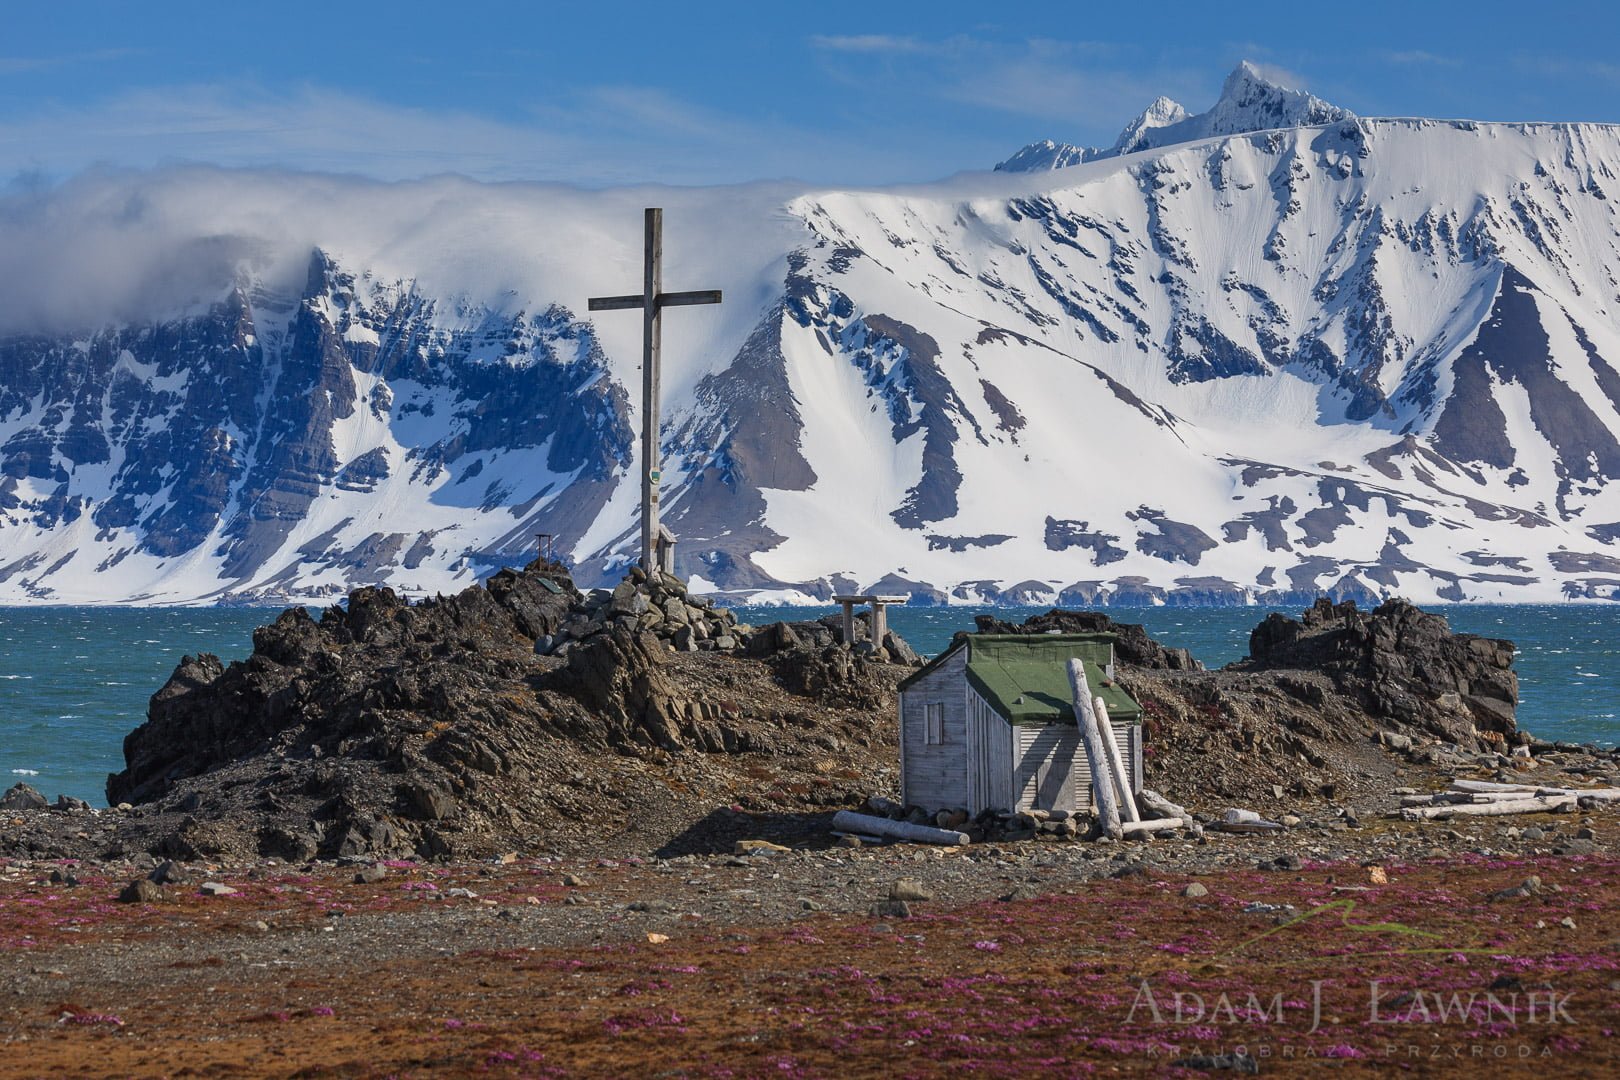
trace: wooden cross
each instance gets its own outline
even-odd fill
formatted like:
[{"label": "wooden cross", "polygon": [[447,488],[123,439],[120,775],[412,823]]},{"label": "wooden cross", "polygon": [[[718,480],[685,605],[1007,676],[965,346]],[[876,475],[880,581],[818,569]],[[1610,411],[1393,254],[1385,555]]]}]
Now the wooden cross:
[{"label": "wooden cross", "polygon": [[661,456],[659,442],[660,357],[661,341],[660,313],[663,307],[718,304],[723,300],[719,290],[665,293],[661,289],[662,234],[662,208],[645,208],[644,288],[642,294],[589,298],[588,311],[641,309],[643,313],[643,388],[641,566],[649,575],[659,567],[657,549],[660,539],[659,500],[661,477]]}]

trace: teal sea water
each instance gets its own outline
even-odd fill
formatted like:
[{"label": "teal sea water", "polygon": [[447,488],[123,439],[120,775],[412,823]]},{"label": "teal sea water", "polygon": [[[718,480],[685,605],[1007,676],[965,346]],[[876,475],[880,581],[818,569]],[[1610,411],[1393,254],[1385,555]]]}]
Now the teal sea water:
[{"label": "teal sea water", "polygon": [[[143,721],[147,700],[186,653],[212,652],[227,660],[245,657],[251,650],[251,631],[277,614],[270,609],[160,609],[43,607],[0,609],[0,789],[23,779],[51,796],[69,794],[103,806],[105,775],[122,767],[122,736]],[[1459,606],[1442,609],[1455,630],[1514,640],[1520,649],[1521,725],[1541,737],[1613,744],[1620,736],[1620,606],[1562,605],[1529,607]],[[1186,648],[1213,668],[1245,656],[1249,633],[1268,609],[1147,609],[1113,610],[1120,622],[1141,622],[1159,641]],[[891,625],[925,655],[939,651],[958,629],[971,629],[979,608],[891,608]],[[755,624],[834,613],[830,607],[739,609],[742,620]],[[1016,621],[1040,609],[1002,609],[996,614]]]}]

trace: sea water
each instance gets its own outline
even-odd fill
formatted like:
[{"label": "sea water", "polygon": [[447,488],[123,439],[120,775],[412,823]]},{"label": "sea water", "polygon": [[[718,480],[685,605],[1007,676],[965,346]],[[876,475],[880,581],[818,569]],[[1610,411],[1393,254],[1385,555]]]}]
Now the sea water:
[{"label": "sea water", "polygon": [[[123,767],[122,737],[144,720],[147,703],[184,655],[211,652],[228,661],[250,654],[252,629],[275,618],[270,609],[162,609],[39,607],[0,609],[0,789],[22,779],[50,796],[68,794],[103,806],[106,775]],[[1516,641],[1521,693],[1520,726],[1544,738],[1614,744],[1620,733],[1620,606],[1561,605],[1557,606],[1453,606],[1439,609],[1455,630]],[[1192,609],[1112,609],[1116,621],[1141,623],[1164,644],[1186,648],[1212,668],[1246,656],[1249,633],[1268,613],[1264,608]],[[890,608],[890,625],[925,655],[939,652],[957,630],[973,629],[973,616],[992,608]],[[751,624],[825,616],[837,610],[832,608],[742,608],[738,617]],[[1016,621],[1043,609],[993,608],[999,618]]]}]

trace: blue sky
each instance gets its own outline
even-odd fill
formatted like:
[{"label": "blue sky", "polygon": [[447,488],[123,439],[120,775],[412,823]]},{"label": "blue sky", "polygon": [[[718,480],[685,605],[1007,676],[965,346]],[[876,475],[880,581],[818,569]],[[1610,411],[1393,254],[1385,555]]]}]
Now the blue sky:
[{"label": "blue sky", "polygon": [[1620,17],[1609,5],[1560,3],[1154,4],[883,2],[644,4],[459,3],[321,4],[122,3],[13,4],[0,33],[0,173],[14,184],[54,180],[92,166],[148,167],[177,161],[349,172],[391,179],[454,171],[487,180],[553,180],[593,186],[650,181],[689,184],[786,177],[833,185],[921,181],[989,165],[1038,137],[1103,145],[1156,94],[1169,94],[1196,112],[1210,105],[1230,68],[1245,57],[1270,66],[1292,83],[1363,114],[1620,122]]}]

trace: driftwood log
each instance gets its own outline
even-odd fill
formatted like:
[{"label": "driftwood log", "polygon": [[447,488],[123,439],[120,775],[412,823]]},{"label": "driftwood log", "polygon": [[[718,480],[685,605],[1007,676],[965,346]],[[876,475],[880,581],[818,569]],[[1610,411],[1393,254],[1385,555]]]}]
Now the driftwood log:
[{"label": "driftwood log", "polygon": [[1273,832],[1280,831],[1283,827],[1280,823],[1267,820],[1254,811],[1236,808],[1229,808],[1223,812],[1222,819],[1213,826],[1221,831],[1241,833]]},{"label": "driftwood log", "polygon": [[856,813],[851,811],[840,811],[833,817],[832,828],[836,831],[866,835],[882,836],[906,841],[953,846],[969,844],[971,838],[965,833]]},{"label": "driftwood log", "polygon": [[1134,823],[1141,821],[1132,791],[1130,775],[1125,768],[1123,758],[1107,712],[1106,704],[1100,695],[1093,698],[1093,717],[1107,757],[1109,778],[1119,799],[1122,821]]},{"label": "driftwood log", "polygon": [[1522,799],[1504,802],[1453,804],[1444,804],[1425,807],[1407,807],[1400,810],[1399,815],[1402,819],[1411,821],[1435,819],[1457,815],[1470,816],[1498,816],[1518,814],[1549,812],[1574,809],[1577,800],[1572,796],[1559,795],[1543,798],[1530,796]]},{"label": "driftwood log", "polygon": [[1092,778],[1098,812],[1098,825],[1102,834],[1117,840],[1123,837],[1120,808],[1115,787],[1110,780],[1111,765],[1096,722],[1091,693],[1082,662],[1072,658],[1067,665],[1067,669],[1079,734],[1085,750]]},{"label": "driftwood log", "polygon": [[1121,827],[1123,833],[1126,838],[1138,835],[1148,835],[1159,832],[1175,830],[1185,826],[1182,818],[1166,818],[1164,819],[1142,820],[1124,823]]}]

